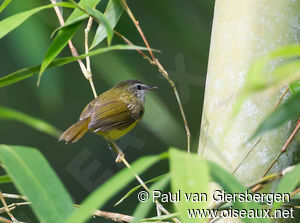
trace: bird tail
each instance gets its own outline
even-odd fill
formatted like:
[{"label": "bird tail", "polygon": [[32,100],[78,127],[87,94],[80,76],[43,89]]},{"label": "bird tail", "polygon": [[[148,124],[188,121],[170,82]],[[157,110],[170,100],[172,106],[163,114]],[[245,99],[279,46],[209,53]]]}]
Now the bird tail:
[{"label": "bird tail", "polygon": [[89,119],[86,119],[79,121],[71,126],[60,136],[59,141],[65,140],[66,144],[69,143],[73,143],[78,141],[88,130]]}]

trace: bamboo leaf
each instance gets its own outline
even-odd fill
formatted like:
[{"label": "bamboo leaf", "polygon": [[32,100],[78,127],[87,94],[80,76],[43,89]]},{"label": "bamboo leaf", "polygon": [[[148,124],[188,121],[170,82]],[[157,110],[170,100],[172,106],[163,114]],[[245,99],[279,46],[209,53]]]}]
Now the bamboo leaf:
[{"label": "bamboo leaf", "polygon": [[19,13],[16,14],[0,21],[0,39],[10,32],[16,28],[29,18],[29,17],[38,12],[45,9],[54,7],[55,6],[61,6],[70,8],[74,8],[75,7],[72,3],[68,3],[64,2],[63,3],[51,4],[39,7],[26,11]]},{"label": "bamboo leaf", "polygon": [[[53,41],[52,42],[47,51],[42,63],[39,74],[38,78],[38,82],[37,85],[39,85],[41,78],[42,75],[45,70],[66,45],[68,42],[73,36],[80,26],[82,22],[83,21],[78,21],[78,22],[65,27],[65,28],[60,30]],[[71,3],[75,6],[76,5],[82,7],[94,7],[101,1],[99,0],[81,0],[78,5],[73,3]],[[68,23],[75,20],[79,17],[85,14],[81,11],[77,7],[65,22]]]},{"label": "bamboo leaf", "polygon": [[0,13],[7,7],[12,0],[3,0],[5,1],[1,4],[0,9]]},{"label": "bamboo leaf", "polygon": [[[279,194],[288,193],[292,192],[295,188],[300,182],[300,164],[298,164],[289,172],[282,178],[278,186],[275,194]],[[273,211],[276,209],[280,208],[281,204],[282,206],[283,201],[279,201],[279,202],[275,200],[273,204]],[[295,200],[295,197],[294,198]]]},{"label": "bamboo leaf", "polygon": [[48,49],[45,57],[41,65],[40,72],[39,71],[38,81],[37,85],[39,85],[41,78],[42,75],[45,70],[54,59],[61,51],[72,37],[75,33],[79,27],[82,21],[80,21],[76,23],[69,26],[66,26],[64,29],[60,30],[58,34],[53,41]]},{"label": "bamboo leaf", "polygon": [[[109,0],[109,1],[105,10],[104,14],[107,19],[108,20],[111,27],[114,28],[118,22],[122,14],[123,10],[123,8],[120,2],[120,0]],[[92,49],[93,48],[97,46],[102,40],[106,38],[107,34],[107,32],[103,24],[99,24],[97,30],[90,48]]]},{"label": "bamboo leaf", "polygon": [[57,176],[41,153],[35,149],[23,146],[16,146],[0,145],[0,159],[3,163],[7,172],[12,179],[15,185],[21,194],[24,194],[32,203],[31,205],[36,215],[41,222],[52,223],[62,222],[73,213],[72,201],[68,193]]},{"label": "bamboo leaf", "polygon": [[[143,50],[147,50],[147,48],[143,47],[127,45],[116,45],[112,46],[98,49],[93,51],[91,51],[87,54],[80,55],[79,57],[69,57],[59,58],[52,61],[47,68],[56,67],[60,66],[76,61],[76,60],[85,58],[88,56],[92,57],[93,56],[107,52],[117,50],[134,50],[138,49]],[[0,87],[6,86],[12,84],[30,77],[39,72],[41,65],[36,65],[38,66],[34,66],[21,69],[5,76],[1,78],[0,79]]]},{"label": "bamboo leaf", "polygon": [[4,175],[0,176],[0,184],[7,183],[8,183],[12,182],[11,178],[7,175]]},{"label": "bamboo leaf", "polygon": [[300,80],[299,80],[292,82],[289,86],[289,88],[292,94],[294,95],[300,93]]},{"label": "bamboo leaf", "polygon": [[259,126],[253,135],[252,135],[248,141],[250,141],[259,135],[260,135],[265,132],[268,131],[272,130],[280,126],[287,121],[293,119],[298,118],[300,115],[300,92],[299,94],[293,95],[282,105],[268,116],[264,120]]},{"label": "bamboo leaf", "polygon": [[77,23],[81,22],[89,17],[87,16],[89,15],[85,14],[69,22],[66,22],[64,25],[57,28],[52,32],[51,37],[52,38],[55,34],[57,32],[60,30],[70,26]]},{"label": "bamboo leaf", "polygon": [[89,218],[92,214],[93,210],[100,208],[113,196],[117,193],[123,188],[131,181],[134,179],[134,173],[139,174],[146,170],[155,163],[162,159],[166,158],[168,154],[164,153],[164,154],[153,156],[149,156],[141,158],[134,162],[131,169],[126,168],[121,171],[115,175],[97,189],[90,195],[84,200],[79,209],[75,211],[73,215],[69,217],[65,223],[79,223],[83,222]]},{"label": "bamboo leaf", "polygon": [[[142,185],[139,185],[133,188],[122,197],[114,206],[117,206],[118,205],[131,195],[133,193],[138,190],[138,189],[142,187]],[[161,175],[152,179],[149,180],[145,182],[145,184],[149,184],[150,183],[155,182],[161,179],[168,174],[164,174],[162,175]]]},{"label": "bamboo leaf", "polygon": [[170,180],[170,177],[168,173],[167,175],[163,176],[160,180],[155,183],[149,188],[150,190],[149,198],[148,200],[144,202],[140,202],[135,210],[133,215],[133,219],[132,223],[139,223],[148,213],[151,209],[151,208],[155,207],[155,202],[153,202],[152,192],[155,190],[159,190],[161,191],[166,187]]},{"label": "bamboo leaf", "polygon": [[[188,211],[192,209],[206,209],[207,205],[207,200],[202,200],[195,203],[193,199],[195,193],[200,194],[208,194],[209,176],[208,172],[208,168],[205,160],[201,157],[196,154],[189,154],[172,148],[169,150],[170,158],[171,187],[173,193],[178,193],[179,190],[182,197],[184,196],[180,201],[175,203],[176,210],[179,214],[180,218],[183,222],[204,222],[205,218],[200,219],[198,218],[188,218]],[[191,200],[187,201],[186,197],[189,197]],[[183,195],[186,194],[187,196]]]},{"label": "bamboo leaf", "polygon": [[99,11],[98,10],[87,7],[86,8],[86,12],[96,20],[99,24],[103,24],[103,25],[105,28],[107,35],[107,42],[110,46],[113,35],[113,29],[110,24],[110,23],[107,19],[104,14]]},{"label": "bamboo leaf", "polygon": [[[247,190],[232,174],[228,172],[218,165],[210,161],[207,161],[211,178],[214,181],[222,187],[226,192],[231,193],[245,193]],[[261,206],[253,201],[249,202],[242,202],[236,201],[234,202],[233,203],[233,208],[241,210],[244,209],[249,211],[251,209],[259,211],[261,210]],[[257,219],[253,218],[250,218],[246,217],[247,218],[242,218],[241,220],[246,223],[257,223]],[[270,223],[270,220],[267,218],[260,218],[259,222],[264,223]]]},{"label": "bamboo leaf", "polygon": [[[288,84],[298,79],[300,75],[300,63],[299,59],[300,51],[300,45],[290,45],[278,49],[258,59],[253,65],[249,71],[246,78],[245,83],[239,94],[239,97],[233,109],[233,116],[235,116],[239,111],[245,99],[251,94],[258,92],[280,85],[284,84]],[[270,71],[266,72],[267,67]],[[274,67],[272,69],[269,67]]]},{"label": "bamboo leaf", "polygon": [[0,120],[12,120],[20,122],[25,124],[37,130],[45,133],[56,138],[60,137],[61,131],[44,121],[40,119],[38,119],[13,109],[2,106],[0,106]]}]

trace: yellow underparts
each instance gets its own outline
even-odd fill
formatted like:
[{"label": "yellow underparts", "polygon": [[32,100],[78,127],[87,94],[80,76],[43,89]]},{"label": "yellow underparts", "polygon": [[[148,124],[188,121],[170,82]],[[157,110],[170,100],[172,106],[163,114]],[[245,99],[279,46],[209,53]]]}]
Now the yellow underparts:
[{"label": "yellow underparts", "polygon": [[130,131],[134,128],[139,121],[135,121],[135,122],[128,127],[128,128],[120,130],[116,129],[112,130],[108,132],[105,132],[99,131],[95,133],[102,136],[106,139],[116,140],[118,139],[129,132]]}]

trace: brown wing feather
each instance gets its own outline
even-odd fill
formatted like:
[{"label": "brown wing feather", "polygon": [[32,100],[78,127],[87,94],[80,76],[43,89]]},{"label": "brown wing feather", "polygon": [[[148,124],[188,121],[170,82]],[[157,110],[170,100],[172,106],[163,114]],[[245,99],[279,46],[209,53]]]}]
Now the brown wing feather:
[{"label": "brown wing feather", "polygon": [[88,127],[94,130],[94,132],[101,131],[105,132],[109,131],[113,129],[117,129],[121,130],[126,128],[128,127],[135,121],[139,118],[139,112],[137,115],[136,110],[137,109],[130,109],[123,101],[119,100],[114,100],[116,101],[111,101],[107,103],[94,107],[91,117],[91,120]]}]

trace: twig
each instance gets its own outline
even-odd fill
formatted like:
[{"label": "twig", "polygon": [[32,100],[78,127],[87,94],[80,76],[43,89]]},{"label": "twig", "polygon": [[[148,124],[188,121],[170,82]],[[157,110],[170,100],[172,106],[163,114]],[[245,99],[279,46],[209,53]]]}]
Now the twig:
[{"label": "twig", "polygon": [[[136,173],[134,173],[135,177],[144,189],[149,193],[151,192],[147,185],[144,182]],[[156,206],[164,213],[168,215],[171,213],[169,212],[164,208],[162,204],[160,204],[158,200],[155,200]],[[125,164],[125,165],[128,169],[132,169],[131,165],[129,164],[123,155],[117,157]],[[110,141],[113,147],[114,146],[116,151],[121,151],[121,150],[118,146],[114,141]],[[176,223],[180,223],[180,221],[176,218],[172,218],[172,220]]]},{"label": "twig", "polygon": [[[13,203],[7,206],[8,207],[10,211],[15,209],[16,207],[21,206],[28,205],[32,203],[30,202],[21,202],[19,203]],[[2,213],[6,211],[6,209],[4,208],[0,208],[0,213]]]},{"label": "twig", "polygon": [[[92,74],[89,72],[88,71],[81,59],[79,59],[77,60],[83,73],[85,77],[89,82],[93,91],[94,97],[98,97],[97,96],[93,82],[92,78]],[[77,49],[74,46],[71,40],[69,40],[68,43],[72,56],[77,57],[79,56]],[[61,26],[65,25],[64,24],[64,20],[58,7],[56,6],[55,5],[54,9],[59,20]],[[50,0],[52,4],[56,4],[56,0]]]},{"label": "twig", "polygon": [[[279,172],[263,177],[259,180],[251,184],[248,188],[253,193],[255,193],[262,189],[265,185],[276,180],[280,179],[284,176],[294,168],[294,166],[290,166]],[[219,203],[212,204],[214,205],[209,209],[218,209],[223,205],[227,203],[228,202],[219,202]],[[300,188],[299,188],[294,191],[295,192],[290,193],[290,197],[295,196],[300,190]],[[207,222],[210,223],[215,219],[213,218],[209,218]]]},{"label": "twig", "polygon": [[13,223],[13,222],[5,218],[0,216],[0,222],[3,223]]},{"label": "twig", "polygon": [[[131,216],[118,213],[108,212],[99,210],[95,210],[93,213],[93,216],[103,217],[103,218],[111,220],[117,222],[122,222],[120,223],[127,222],[131,222],[133,219],[133,217]],[[73,206],[77,208],[78,208],[81,206],[79,205],[74,204]]]},{"label": "twig", "polygon": [[296,126],[292,133],[289,137],[287,141],[285,143],[280,152],[268,167],[264,173],[263,176],[267,175],[268,173],[278,160],[282,154],[286,152],[289,145],[299,130],[300,128],[300,117],[297,122]]},{"label": "twig", "polygon": [[27,200],[27,198],[26,197],[22,195],[12,194],[2,193],[2,194],[4,198],[17,199]]},{"label": "twig", "polygon": [[[89,18],[86,29],[85,30],[85,53],[88,54],[89,52],[88,39],[88,35],[92,25],[93,19],[94,18],[90,17]],[[92,77],[90,62],[90,58],[88,55],[86,58],[86,65],[87,71],[90,77]],[[97,94],[93,83],[92,78],[87,79],[89,80],[95,99],[97,96]]]},{"label": "twig", "polygon": [[[247,158],[256,147],[261,140],[263,136],[260,136],[259,138],[252,147],[243,158],[236,168],[234,170],[232,173],[233,174],[238,170]],[[288,93],[289,89],[287,86],[286,88],[280,97],[275,105],[274,110],[272,111],[276,111],[283,99],[286,94]],[[262,175],[264,176],[267,174]],[[275,163],[277,161],[276,159]]]},{"label": "twig", "polygon": [[146,38],[140,26],[138,21],[135,18],[129,7],[126,2],[126,0],[121,0],[122,3],[125,10],[133,22],[137,29],[146,46],[147,47],[150,54],[154,63],[158,68],[159,71],[162,75],[169,83],[173,90],[180,109],[181,114],[184,124],[186,132],[187,138],[187,152],[190,153],[190,141],[191,135],[190,130],[188,125],[183,107],[176,87],[175,84],[170,78],[167,72],[154,55]]},{"label": "twig", "polygon": [[0,199],[3,204],[4,207],[3,208],[13,222],[17,222],[17,219],[11,214],[10,209],[9,209],[5,200],[2,194],[2,192],[0,189]]}]

